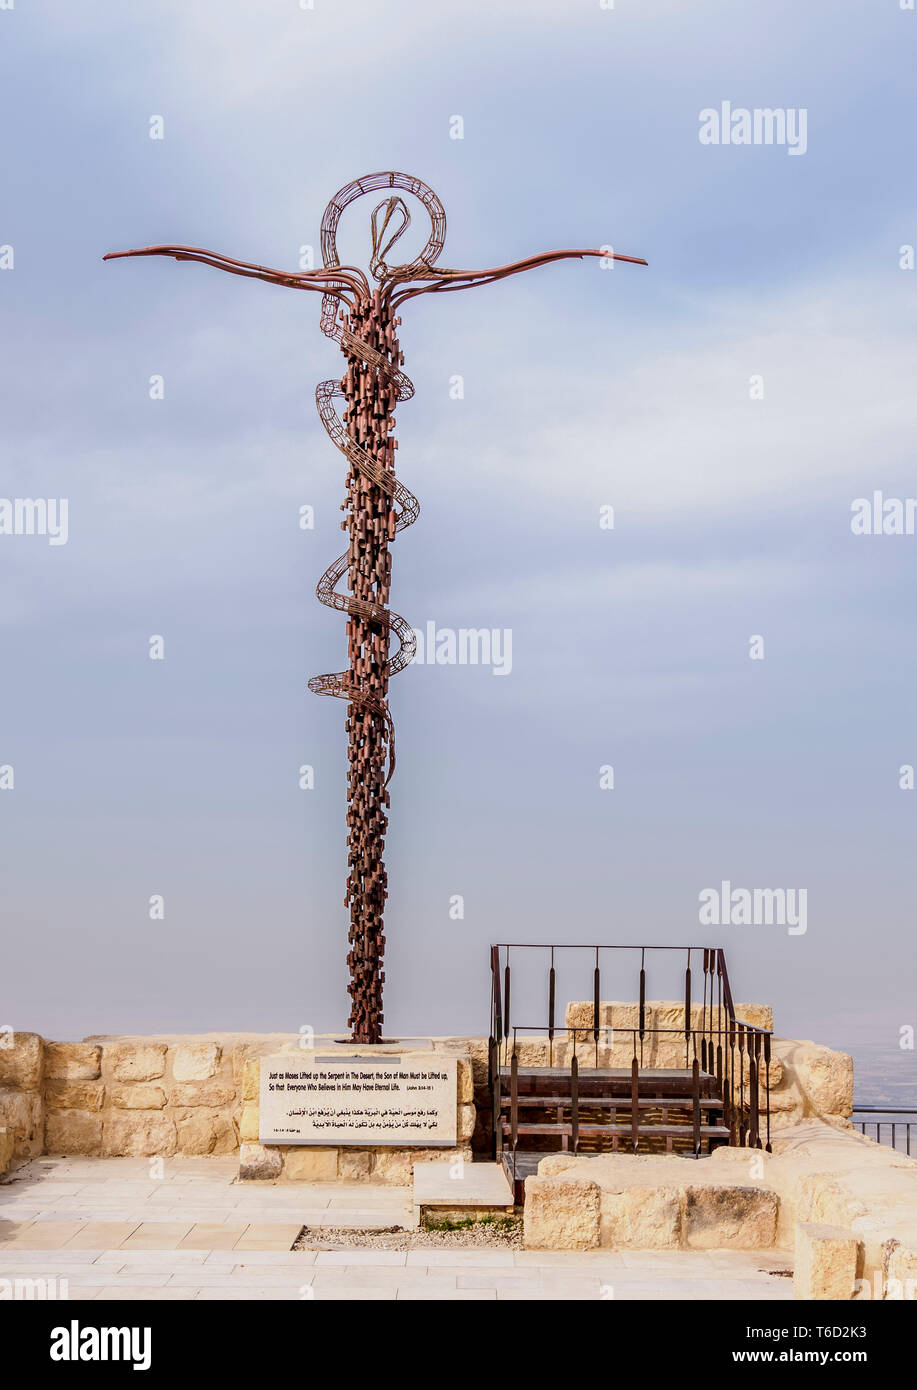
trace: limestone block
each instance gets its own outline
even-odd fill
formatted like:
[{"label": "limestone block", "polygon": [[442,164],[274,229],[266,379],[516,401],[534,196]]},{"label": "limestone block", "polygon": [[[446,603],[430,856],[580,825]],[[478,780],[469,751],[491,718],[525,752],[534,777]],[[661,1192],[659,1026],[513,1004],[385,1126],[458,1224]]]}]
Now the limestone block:
[{"label": "limestone block", "polygon": [[219,1068],[223,1050],[218,1044],[209,1042],[200,1042],[176,1047],[173,1058],[173,1079],[178,1082],[195,1082],[204,1081],[214,1076]]},{"label": "limestone block", "polygon": [[252,1046],[248,1043],[237,1043],[232,1047],[230,1055],[233,1080],[237,1088],[241,1087],[244,1069],[247,1062],[251,1060]]},{"label": "limestone block", "polygon": [[517,1041],[517,1048],[518,1064],[524,1067],[547,1066],[549,1062],[550,1047],[548,1037],[524,1037],[520,1035]]},{"label": "limestone block", "polygon": [[240,1136],[243,1142],[248,1143],[258,1142],[260,1130],[259,1121],[259,1108],[257,1104],[248,1103],[243,1106],[240,1123]]},{"label": "limestone block", "polygon": [[[457,1098],[460,1105],[470,1104],[474,1098],[474,1075],[471,1060],[466,1058],[459,1058],[457,1072]],[[484,1079],[486,1084],[486,1074]]]},{"label": "limestone block", "polygon": [[814,1044],[804,1044],[793,1051],[792,1064],[800,1088],[805,1096],[807,1114],[850,1116],[853,1104],[853,1060],[848,1054]]},{"label": "limestone block", "polygon": [[114,1078],[119,1081],[147,1081],[163,1076],[167,1049],[166,1044],[125,1042],[115,1044],[105,1048],[105,1057],[112,1065]]},{"label": "limestone block", "polygon": [[44,1096],[45,1105],[49,1109],[62,1109],[98,1112],[102,1110],[104,1099],[104,1085],[100,1082],[94,1081],[52,1080],[45,1083]]},{"label": "limestone block", "polygon": [[[784,1064],[781,1058],[775,1056],[772,1051],[771,1060],[769,1066],[769,1082],[772,1095],[775,1090],[783,1085],[786,1073]],[[765,1076],[765,1067],[762,1060],[761,1067],[761,1083],[763,1087]]]},{"label": "limestone block", "polygon": [[836,1226],[798,1221],[795,1228],[794,1297],[798,1300],[850,1300],[854,1296],[857,1274],[858,1240],[850,1231]]},{"label": "limestone block", "polygon": [[[376,1149],[373,1170],[374,1179],[394,1185],[409,1186],[412,1182],[413,1164],[421,1155],[404,1150]],[[444,1159],[447,1155],[440,1153],[436,1156]]]},{"label": "limestone block", "polygon": [[539,1161],[537,1172],[539,1176],[556,1176],[566,1171],[580,1161],[571,1153],[559,1153],[548,1155]]},{"label": "limestone block", "polygon": [[917,1245],[895,1245],[888,1261],[888,1278],[886,1284],[885,1299],[900,1301],[917,1301]]},{"label": "limestone block", "polygon": [[338,1148],[304,1146],[282,1150],[282,1171],[281,1176],[284,1180],[301,1182],[334,1181],[338,1175]]},{"label": "limestone block", "polygon": [[774,1024],[772,1007],[753,1003],[734,1003],[735,1013],[738,1020],[773,1033]]},{"label": "limestone block", "polygon": [[[729,1180],[733,1180],[737,1169],[744,1170],[744,1175],[751,1181],[760,1179],[766,1176],[769,1167],[773,1162],[773,1155],[768,1153],[764,1148],[733,1147],[726,1145],[721,1145],[715,1149],[708,1159],[703,1160],[705,1175],[708,1169],[714,1171],[725,1168],[730,1169]],[[726,1180],[725,1175],[720,1172],[715,1175]]]},{"label": "limestone block", "polygon": [[474,1104],[463,1104],[458,1107],[457,1124],[457,1137],[459,1141],[469,1140],[473,1134],[476,1126],[477,1112]]},{"label": "limestone block", "polygon": [[360,1181],[367,1180],[372,1172],[374,1155],[371,1150],[365,1150],[341,1149],[339,1161],[339,1177],[345,1181]]},{"label": "limestone block", "polygon": [[260,1060],[256,1058],[248,1058],[243,1062],[241,1083],[242,1089],[242,1100],[247,1101],[258,1101],[260,1092]]},{"label": "limestone block", "polygon": [[139,1084],[116,1086],[112,1089],[111,1103],[115,1108],[131,1110],[155,1110],[165,1107],[166,1099],[164,1090],[158,1085]]},{"label": "limestone block", "polygon": [[[684,1000],[647,1000],[645,1008],[644,1064],[658,1066],[684,1065]],[[622,1055],[633,1052],[633,1032],[639,1028],[639,1004],[631,1001],[601,1001],[599,1009],[599,1022],[602,1033],[600,1044],[612,1046]],[[589,1000],[569,1002],[565,1014],[566,1027],[581,1029],[580,1041],[592,1046],[593,1002]],[[770,1006],[747,1003],[734,1006],[739,1019],[753,1026],[773,1031],[773,1018]],[[692,1003],[690,1019],[691,1028],[697,1030],[726,1026],[725,1016],[714,1010],[709,1003],[705,1009],[702,999]],[[700,970],[694,970],[694,990],[701,986],[702,978]],[[673,1031],[653,1036],[653,1029]],[[620,1066],[620,1060],[607,1063]]]},{"label": "limestone block", "polygon": [[101,1152],[103,1125],[101,1116],[84,1110],[50,1110],[46,1117],[45,1126],[44,1151],[50,1154],[67,1155],[97,1155]]},{"label": "limestone block", "polygon": [[159,1111],[125,1111],[112,1114],[105,1122],[103,1134],[103,1150],[106,1155],[121,1156],[171,1155],[176,1149],[176,1129],[173,1119]]},{"label": "limestone block", "polygon": [[[638,1004],[619,1001],[601,1001],[599,1013],[600,1026],[603,1030],[617,1028],[624,1030],[637,1027],[639,1013]],[[564,1020],[565,1026],[570,1029],[591,1030],[593,1026],[593,1001],[573,1001],[567,1004]]]},{"label": "limestone block", "polygon": [[282,1157],[279,1149],[266,1147],[256,1143],[242,1143],[240,1150],[239,1180],[276,1180],[280,1175],[282,1167]]},{"label": "limestone block", "polygon": [[796,1083],[788,1082],[776,1090],[772,1089],[770,1095],[770,1107],[771,1115],[792,1111],[801,1117],[804,1109],[804,1098]]},{"label": "limestone block", "polygon": [[529,1249],[567,1250],[584,1250],[598,1247],[600,1240],[600,1191],[597,1183],[568,1181],[561,1178],[530,1177],[526,1178],[523,1232],[524,1246]]},{"label": "limestone block", "polygon": [[4,1174],[9,1168],[13,1156],[14,1138],[12,1129],[5,1126],[0,1126],[0,1175]]},{"label": "limestone block", "polygon": [[231,1108],[235,1098],[233,1087],[214,1081],[203,1082],[186,1082],[172,1086],[169,1099],[171,1105],[183,1107],[203,1106]]},{"label": "limestone block", "polygon": [[869,1206],[851,1192],[842,1175],[829,1170],[825,1172],[807,1173],[798,1182],[795,1194],[795,1212],[798,1222],[833,1225],[847,1229],[852,1221],[869,1215]]},{"label": "limestone block", "polygon": [[75,1080],[94,1080],[100,1078],[101,1046],[81,1043],[64,1043],[46,1042],[44,1052],[44,1075],[46,1079]]},{"label": "limestone block", "polygon": [[671,1249],[680,1246],[681,1214],[681,1196],[677,1188],[656,1187],[629,1187],[620,1192],[602,1191],[600,1206],[600,1242],[603,1247],[630,1249]]},{"label": "limestone block", "polygon": [[[467,1163],[474,1162],[474,1150],[467,1143],[451,1148],[428,1148],[396,1149],[381,1147],[375,1149],[371,1180],[399,1186],[410,1186],[413,1179],[413,1166],[419,1162],[456,1163],[460,1161]],[[341,1163],[348,1150],[341,1149]]]},{"label": "limestone block", "polygon": [[16,1032],[11,1033],[0,1033],[0,1087],[7,1087],[25,1091],[36,1091],[41,1087],[43,1040],[38,1034]]},{"label": "limestone block", "polygon": [[756,1186],[722,1186],[711,1185],[686,1188],[683,1227],[684,1243],[691,1249],[760,1249],[774,1246],[777,1226],[778,1198],[773,1190]]},{"label": "limestone block", "polygon": [[234,1124],[221,1110],[197,1109],[175,1112],[177,1138],[177,1153],[189,1155],[218,1154],[233,1153],[236,1148],[236,1136]]},{"label": "limestone block", "polygon": [[34,1156],[42,1151],[43,1107],[38,1092],[2,1089],[0,1093],[0,1123],[11,1129],[14,1137],[14,1155],[19,1156]]},{"label": "limestone block", "polygon": [[[485,1038],[449,1038],[441,1040],[449,1050],[454,1050],[454,1046],[459,1045],[469,1056],[473,1078],[472,1085],[477,1086],[487,1085],[488,1080],[489,1058],[489,1040]],[[461,1101],[461,1069],[464,1057],[459,1060],[460,1099]]]},{"label": "limestone block", "polygon": [[[646,1012],[647,1016],[646,1022],[648,1028],[665,1030],[672,1035],[665,1040],[679,1047],[683,1057],[684,1051],[683,1033],[685,1016],[684,1000],[679,1001],[661,1001],[648,1004]],[[702,1008],[697,1005],[692,1005],[691,1016],[691,1025],[699,1029],[702,1025]],[[680,1045],[678,1041],[679,1034],[681,1038]]]}]

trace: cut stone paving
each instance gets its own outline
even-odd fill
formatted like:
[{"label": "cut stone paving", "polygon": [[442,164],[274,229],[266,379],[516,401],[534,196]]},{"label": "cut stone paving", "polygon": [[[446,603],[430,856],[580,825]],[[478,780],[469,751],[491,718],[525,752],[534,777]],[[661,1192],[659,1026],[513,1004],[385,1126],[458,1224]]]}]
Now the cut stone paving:
[{"label": "cut stone paving", "polygon": [[[713,1299],[784,1300],[792,1298],[792,1281],[774,1275],[790,1269],[790,1257],[779,1252],[669,1251],[664,1252],[528,1251],[511,1248],[291,1249],[304,1224],[332,1230],[350,1225],[382,1231],[401,1226],[413,1240],[414,1206],[410,1189],[362,1183],[326,1183],[251,1187],[237,1182],[238,1164],[234,1157],[166,1159],[161,1178],[152,1178],[148,1158],[40,1158],[17,1169],[0,1187],[0,1281],[21,1277],[65,1280],[69,1300],[418,1300]],[[494,1195],[493,1175],[480,1174],[481,1195]],[[465,1179],[476,1184],[479,1176],[466,1164]],[[430,1174],[430,1192],[443,1175]],[[450,1196],[448,1207],[462,1206]]]}]

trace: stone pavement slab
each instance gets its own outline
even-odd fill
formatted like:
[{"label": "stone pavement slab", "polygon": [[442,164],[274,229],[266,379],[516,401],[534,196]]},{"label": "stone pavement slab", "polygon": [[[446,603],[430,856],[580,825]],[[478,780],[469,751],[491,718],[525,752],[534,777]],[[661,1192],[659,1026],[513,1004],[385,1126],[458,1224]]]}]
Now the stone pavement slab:
[{"label": "stone pavement slab", "polygon": [[70,1299],[285,1301],[443,1301],[745,1299],[755,1302],[792,1299],[792,1281],[767,1272],[790,1269],[790,1257],[779,1251],[526,1251],[510,1248],[436,1247],[397,1251],[361,1247],[297,1251],[290,1249],[302,1226],[411,1226],[413,1197],[407,1189],[358,1184],[261,1184],[257,1192],[235,1182],[235,1159],[207,1160],[168,1159],[155,1177],[148,1159],[41,1159],[15,1171],[15,1181],[0,1183],[0,1278],[28,1277],[67,1280]]},{"label": "stone pavement slab", "polygon": [[495,1163],[465,1163],[458,1165],[450,1161],[416,1162],[413,1171],[413,1202],[415,1206],[453,1207],[512,1208],[514,1200],[511,1188],[502,1165]]},{"label": "stone pavement slab", "polygon": [[230,1250],[249,1228],[247,1224],[239,1225],[232,1225],[225,1223],[196,1223],[179,1243],[178,1249],[201,1251]]}]

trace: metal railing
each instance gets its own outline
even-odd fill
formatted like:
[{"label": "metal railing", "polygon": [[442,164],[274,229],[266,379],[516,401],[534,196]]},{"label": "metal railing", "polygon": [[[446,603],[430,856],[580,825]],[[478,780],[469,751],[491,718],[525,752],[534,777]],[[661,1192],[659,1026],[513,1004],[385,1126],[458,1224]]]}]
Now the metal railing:
[{"label": "metal railing", "polygon": [[[917,1108],[902,1109],[853,1105],[853,1123],[859,1131],[879,1144],[885,1144],[912,1157],[912,1128],[914,1132],[914,1147],[917,1152]],[[871,1120],[857,1118],[857,1116],[871,1115],[884,1117]],[[915,1118],[905,1120],[888,1117],[910,1116]]]},{"label": "metal railing", "polygon": [[[527,1103],[519,1091],[520,1034],[547,1035],[549,1069],[554,1067],[556,1034],[564,1035],[570,1075],[563,1077],[564,1111],[571,1117],[557,1127],[565,1148],[576,1154],[582,1131],[580,1110],[610,1108],[613,1121],[619,1111],[629,1111],[629,1143],[635,1154],[658,1126],[641,1125],[640,1110],[652,1108],[652,1097],[641,1097],[641,1081],[650,1082],[659,1069],[644,1063],[649,1038],[655,1060],[661,1046],[680,1039],[684,1049],[684,1073],[679,1108],[691,1111],[691,1122],[679,1127],[698,1157],[705,1137],[736,1146],[770,1149],[770,1090],[771,1032],[737,1018],[723,950],[705,947],[647,947],[513,943],[491,946],[491,1009],[490,1064],[495,1154],[502,1157],[505,1123],[509,1148],[516,1155],[520,1127],[519,1112]],[[647,1025],[647,953],[666,950],[686,953],[683,1024],[676,1028]],[[573,950],[594,953],[591,1024],[576,1026],[556,1024],[556,952]],[[602,1019],[602,954],[611,951],[640,952],[636,1022],[611,1029]],[[523,1026],[512,1018],[512,951],[548,952],[547,1024]],[[630,1039],[630,1095],[617,1094],[600,1097],[592,1086],[590,1096],[581,1095],[580,1070],[584,1064],[598,1071],[609,1044],[619,1047],[621,1039]],[[615,1147],[626,1137],[625,1126],[612,1123],[587,1125],[590,1136],[609,1135]],[[702,996],[692,1004],[692,963],[702,966]],[[718,1100],[722,1125],[705,1126],[701,1115]],[[508,1104],[509,1121],[504,1123],[503,1112]]]}]

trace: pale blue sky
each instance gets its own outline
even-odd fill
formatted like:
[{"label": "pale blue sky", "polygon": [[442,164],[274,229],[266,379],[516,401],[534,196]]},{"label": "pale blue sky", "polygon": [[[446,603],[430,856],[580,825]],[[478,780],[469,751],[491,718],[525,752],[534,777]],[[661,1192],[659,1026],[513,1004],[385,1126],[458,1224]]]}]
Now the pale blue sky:
[{"label": "pale blue sky", "polygon": [[[650,269],[569,262],[484,290],[408,304],[401,338],[417,396],[398,410],[399,468],[423,510],[394,546],[394,607],[416,625],[513,628],[513,674],[496,680],[485,668],[418,666],[392,684],[399,750],[388,852],[387,1029],[393,1034],[486,1028],[486,947],[492,939],[694,941],[725,946],[736,995],[773,1002],[780,1032],[877,1049],[899,1065],[898,1028],[916,1023],[912,882],[917,793],[898,790],[897,767],[915,762],[913,600],[917,537],[852,537],[849,504],[861,494],[913,495],[915,272],[899,270],[899,246],[917,242],[913,79],[917,16],[892,0],[748,6],[634,0],[434,5],[336,0],[123,5],[19,0],[0,16],[0,89],[5,137],[0,243],[15,246],[15,270],[0,274],[7,348],[2,375],[4,495],[70,498],[70,542],[54,549],[37,537],[0,537],[3,670],[2,762],[15,765],[16,790],[1,795],[5,943],[0,1021],[55,1036],[163,1029],[341,1029],[347,1014],[343,706],[308,695],[307,677],[344,664],[344,623],[314,601],[314,582],[339,549],[344,468],[313,411],[315,381],[340,372],[340,356],[318,329],[319,299],[165,260],[101,264],[104,251],[178,241],[292,269],[337,187],[376,168],[403,168],[436,188],[450,219],[443,265],[484,267],[557,246],[606,244],[650,259]],[[697,925],[698,892],[720,883],[808,889],[808,931]],[[697,113],[722,103],[808,110],[808,149],[702,147]],[[350,213],[341,248],[366,263],[369,202]],[[150,634],[165,635],[166,661],[147,660]],[[315,765],[316,789],[297,789],[301,763]],[[297,529],[300,505],[315,506],[315,531]],[[765,636],[765,661],[748,660],[750,635]],[[151,374],[165,377],[165,400],[148,400]],[[165,921],[147,918],[154,893],[166,897]],[[615,791],[597,787],[604,763],[615,765]],[[449,919],[450,895],[464,895],[464,921]],[[165,140],[147,138],[151,115],[164,117]],[[613,533],[597,524],[604,503],[617,511]],[[749,400],[751,375],[764,376],[764,400]],[[453,374],[465,378],[464,400],[448,398]],[[463,116],[464,140],[449,139],[451,116]]]}]

